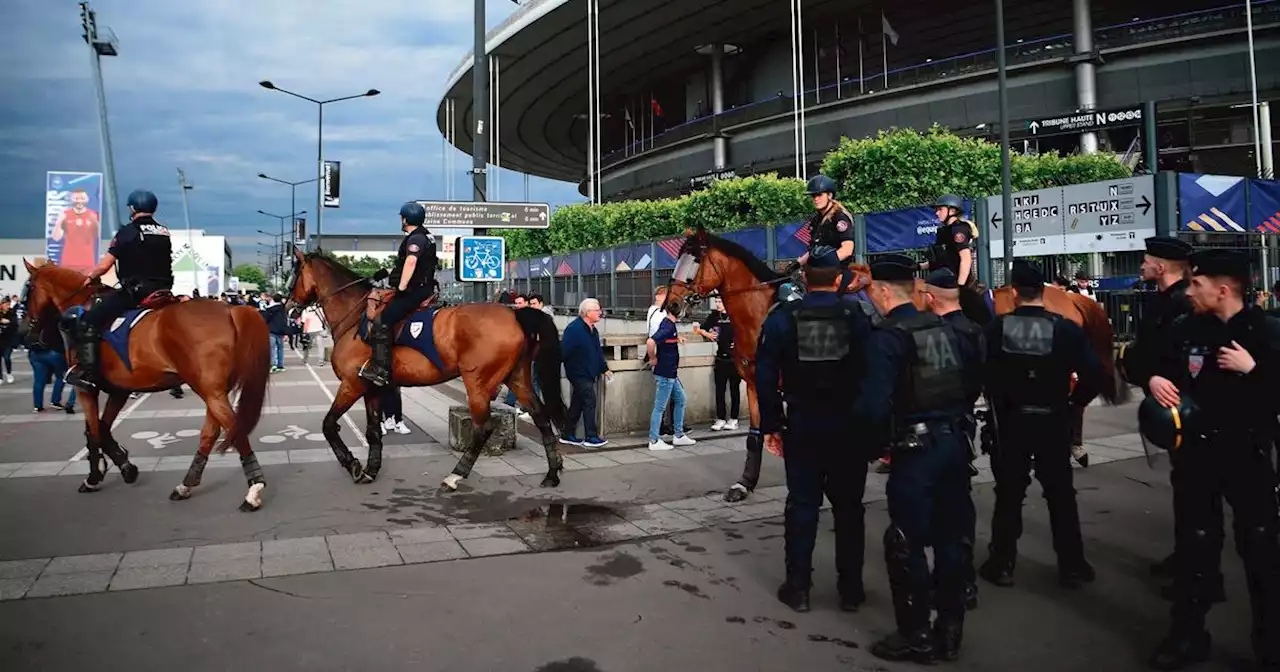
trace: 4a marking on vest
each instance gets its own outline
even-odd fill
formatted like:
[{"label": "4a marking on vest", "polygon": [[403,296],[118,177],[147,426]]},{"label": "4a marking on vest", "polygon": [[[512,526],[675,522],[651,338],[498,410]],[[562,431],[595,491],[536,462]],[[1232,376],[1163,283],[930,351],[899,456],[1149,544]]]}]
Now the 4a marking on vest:
[{"label": "4a marking on vest", "polygon": [[1053,333],[1053,324],[1049,319],[1037,317],[1010,316],[1005,319],[1002,330],[1003,339],[1002,346],[1005,352],[1011,354],[1041,356],[1046,356],[1052,353]]},{"label": "4a marking on vest", "polygon": [[918,345],[918,350],[929,367],[934,370],[942,370],[960,366],[959,358],[952,348],[951,339],[947,337],[945,332],[941,330],[929,330],[922,332],[917,332],[917,338],[923,339],[923,343]]}]

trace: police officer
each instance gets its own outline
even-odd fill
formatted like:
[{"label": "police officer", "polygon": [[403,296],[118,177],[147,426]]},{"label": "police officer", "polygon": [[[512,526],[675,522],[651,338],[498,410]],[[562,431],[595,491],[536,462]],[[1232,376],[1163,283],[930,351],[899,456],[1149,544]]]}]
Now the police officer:
[{"label": "police officer", "polygon": [[[996,498],[989,558],[978,571],[983,578],[999,586],[1012,586],[1018,539],[1022,531],[1022,506],[1033,465],[1047,501],[1061,585],[1076,588],[1094,579],[1094,569],[1085,561],[1071,468],[1069,404],[1086,405],[1100,392],[1104,372],[1081,327],[1045,310],[1043,303],[1044,279],[1039,267],[1019,259],[1013,266],[1009,279],[1016,292],[1014,312],[997,318],[986,330],[987,358],[986,394],[996,421],[998,440],[992,459]],[[1079,378],[1071,392],[1071,373]]]},{"label": "police officer", "polygon": [[[836,185],[833,180],[823,175],[816,175],[807,182],[807,192],[813,201],[815,211],[806,221],[810,236],[809,251],[803,255],[786,271],[788,275],[809,263],[813,256],[814,250],[820,247],[828,247],[834,249],[841,267],[846,270],[853,262],[855,249],[853,222],[852,217],[844,206],[835,199]],[[846,277],[846,284],[852,278]]]},{"label": "police officer", "polygon": [[126,311],[137,306],[152,293],[162,290],[171,290],[173,285],[171,236],[168,229],[153,218],[159,201],[151,191],[136,190],[128,196],[127,204],[131,212],[131,221],[119,229],[99,264],[83,283],[87,288],[115,267],[121,289],[103,295],[76,323],[73,338],[77,362],[66,376],[66,381],[90,391],[95,391],[101,383],[98,371],[98,347],[104,328]]},{"label": "police officer", "polygon": [[927,270],[949,269],[957,276],[957,285],[961,288],[960,299],[964,312],[971,317],[990,315],[977,290],[976,259],[972,245],[976,232],[972,223],[963,219],[964,203],[959,196],[947,194],[937,199],[933,205],[939,222],[934,243],[928,249],[929,260],[921,264],[921,268]]},{"label": "police officer", "polygon": [[[870,299],[885,319],[871,334],[866,354],[867,373],[854,409],[863,430],[877,433],[875,445],[891,445],[893,466],[886,489],[891,522],[883,538],[898,632],[872,646],[871,653],[885,660],[909,660],[926,663],[939,658],[953,661],[959,654],[965,610],[966,566],[972,559],[974,508],[969,492],[968,451],[964,420],[971,403],[973,373],[980,361],[971,344],[951,324],[930,313],[919,313],[911,302],[916,264],[910,257],[894,254],[878,260],[871,268]],[[937,619],[931,630],[929,591],[936,586]],[[935,569],[932,580],[924,547],[934,546]]]},{"label": "police officer", "polygon": [[803,274],[808,289],[802,301],[779,305],[764,321],[757,351],[756,376],[760,415],[760,429],[771,449],[782,446],[788,490],[785,512],[786,580],[778,590],[778,599],[798,612],[808,612],[812,559],[824,491],[831,502],[835,521],[836,561],[841,610],[855,612],[865,599],[862,577],[864,553],[864,508],[862,502],[867,472],[866,459],[848,439],[856,433],[851,417],[853,388],[861,375],[862,353],[872,325],[864,313],[839,297],[842,269],[834,248],[816,247]]},{"label": "police officer", "polygon": [[1191,279],[1187,293],[1193,312],[1174,321],[1172,333],[1148,383],[1151,394],[1165,407],[1178,406],[1186,394],[1199,408],[1192,431],[1178,450],[1174,487],[1180,500],[1175,538],[1176,570],[1170,632],[1155,650],[1149,662],[1154,669],[1175,670],[1207,658],[1211,641],[1204,622],[1212,602],[1215,570],[1224,544],[1222,497],[1232,506],[1235,545],[1244,563],[1253,614],[1252,642],[1261,670],[1280,670],[1280,560],[1274,469],[1268,454],[1277,413],[1276,390],[1280,385],[1280,323],[1244,301],[1250,278],[1248,258],[1238,252],[1220,249],[1197,252],[1191,256]]},{"label": "police officer", "polygon": [[406,202],[400,210],[402,231],[406,234],[398,250],[396,265],[389,276],[390,286],[397,291],[383,311],[370,325],[368,341],[372,349],[372,358],[360,371],[360,377],[376,386],[385,386],[390,382],[392,357],[392,328],[432,295],[437,261],[433,237],[424,225],[426,214],[422,205],[416,202]]}]

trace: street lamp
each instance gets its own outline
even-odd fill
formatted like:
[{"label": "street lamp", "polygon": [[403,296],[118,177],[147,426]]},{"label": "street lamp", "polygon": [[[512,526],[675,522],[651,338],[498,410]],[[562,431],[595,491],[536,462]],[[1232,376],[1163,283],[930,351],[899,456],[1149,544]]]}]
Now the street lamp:
[{"label": "street lamp", "polygon": [[[318,176],[307,180],[292,182],[272,177],[260,172],[257,177],[264,179],[283,184],[291,187],[291,211],[296,211],[296,186],[316,181],[320,179]],[[309,245],[304,235],[304,246],[309,252]]]},{"label": "street lamp", "polygon": [[322,135],[323,129],[323,107],[328,104],[365,97],[371,97],[379,95],[380,91],[376,89],[369,89],[365,93],[323,100],[314,99],[276,86],[269,80],[259,81],[260,86],[266,89],[276,91],[316,104],[318,108],[317,171],[317,205],[316,228],[318,244],[322,235],[323,203],[323,172],[324,168]]},{"label": "street lamp", "polygon": [[283,257],[285,249],[285,235],[284,222],[286,218],[291,220],[299,215],[306,214],[306,211],[296,212],[289,215],[278,215],[264,211],[259,208],[258,213],[270,217],[275,218],[279,220],[280,230],[280,234],[274,234],[259,230],[260,233],[280,239],[280,249],[278,273],[282,279],[283,273]]}]

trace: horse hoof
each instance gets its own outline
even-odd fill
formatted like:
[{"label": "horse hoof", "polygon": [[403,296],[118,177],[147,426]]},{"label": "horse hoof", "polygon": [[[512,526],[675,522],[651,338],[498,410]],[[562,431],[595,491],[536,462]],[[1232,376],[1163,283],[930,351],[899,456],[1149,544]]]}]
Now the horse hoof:
[{"label": "horse hoof", "polygon": [[78,489],[78,493],[95,493],[99,491],[101,486],[99,485],[91,485],[86,481],[82,481]]},{"label": "horse hoof", "polygon": [[133,484],[137,482],[139,475],[139,470],[133,463],[126,463],[120,470],[123,480],[127,484]]},{"label": "horse hoof", "polygon": [[191,494],[191,488],[185,485],[180,484],[174,488],[169,497],[170,501],[182,501],[190,498]]},{"label": "horse hoof", "polygon": [[372,484],[375,480],[376,476],[367,471],[363,471],[358,477],[353,477],[356,484]]},{"label": "horse hoof", "polygon": [[547,488],[558,488],[561,482],[559,476],[553,473],[548,473],[546,477],[541,481],[540,487]]},{"label": "horse hoof", "polygon": [[443,479],[441,484],[443,488],[445,488],[451,491],[455,491],[458,489],[458,485],[462,479],[460,475],[452,473]]},{"label": "horse hoof", "polygon": [[350,475],[354,483],[361,483],[365,474],[362,464],[357,460],[353,460],[349,468]]},{"label": "horse hoof", "polygon": [[242,501],[239,507],[239,512],[254,512],[258,511],[261,507],[261,505],[255,507],[247,501]]},{"label": "horse hoof", "polygon": [[740,484],[735,484],[725,493],[724,500],[727,502],[732,503],[744,501],[748,497],[749,492],[745,487]]}]

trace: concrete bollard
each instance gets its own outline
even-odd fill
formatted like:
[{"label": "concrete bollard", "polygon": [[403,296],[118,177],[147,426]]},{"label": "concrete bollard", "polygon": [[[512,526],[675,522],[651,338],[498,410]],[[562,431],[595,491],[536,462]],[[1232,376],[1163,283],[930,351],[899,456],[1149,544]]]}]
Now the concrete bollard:
[{"label": "concrete bollard", "polygon": [[[482,449],[481,454],[487,456],[499,456],[516,448],[516,411],[504,404],[495,403],[491,406],[489,423],[495,429]],[[461,452],[470,446],[474,432],[469,407],[461,405],[449,407],[448,422],[450,447],[455,451]]]}]

